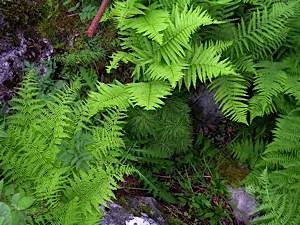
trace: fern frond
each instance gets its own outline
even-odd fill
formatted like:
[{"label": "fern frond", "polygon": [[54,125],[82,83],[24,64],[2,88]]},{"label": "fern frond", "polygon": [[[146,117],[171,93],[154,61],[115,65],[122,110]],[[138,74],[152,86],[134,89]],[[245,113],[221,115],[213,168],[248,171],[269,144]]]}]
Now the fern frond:
[{"label": "fern frond", "polygon": [[190,49],[189,41],[191,36],[199,27],[216,23],[208,14],[207,12],[198,7],[190,9],[186,8],[180,11],[178,7],[174,7],[171,16],[172,20],[172,24],[164,31],[164,36],[165,38],[163,44],[159,47],[159,52],[161,56],[167,64],[176,63],[181,62],[180,58],[184,58],[186,50]]},{"label": "fern frond", "polygon": [[158,64],[152,63],[154,64],[151,64],[146,72],[146,74],[148,73],[150,74],[150,78],[154,80],[168,80],[173,88],[175,88],[177,83],[184,75],[183,70],[185,67],[184,65],[176,64],[169,65],[165,64]]},{"label": "fern frond", "polygon": [[33,70],[28,71],[25,76],[21,87],[18,92],[17,97],[12,100],[12,110],[14,113],[10,118],[9,122],[13,124],[18,126],[27,127],[34,122],[34,121],[41,116],[44,106],[45,108],[45,103],[42,99],[38,98],[40,91],[38,84],[36,80],[37,76],[37,71]]},{"label": "fern frond", "polygon": [[272,100],[279,94],[284,91],[287,83],[287,74],[279,67],[275,63],[265,62],[261,62],[255,66],[259,68],[257,71],[254,82],[256,94],[251,98],[249,103],[250,117],[250,122],[257,116],[262,116],[270,113],[274,111],[274,106]]},{"label": "fern frond", "polygon": [[88,151],[92,154],[96,161],[104,163],[108,159],[110,161],[105,163],[112,163],[112,159],[117,157],[117,155],[121,157],[121,153],[117,150],[125,146],[122,137],[123,136],[122,129],[122,125],[124,124],[123,119],[125,115],[123,113],[116,111],[108,111],[108,115],[104,115],[104,119],[101,123],[101,126],[98,126],[92,129],[93,135],[93,144],[89,146]]},{"label": "fern frond", "polygon": [[299,6],[297,1],[290,1],[286,3],[280,2],[273,3],[270,9],[265,8],[261,10],[259,9],[252,13],[250,20],[248,22],[241,18],[241,22],[238,26],[235,36],[235,40],[233,46],[234,55],[237,57],[250,54],[256,56],[262,57],[266,55],[276,49],[282,44],[286,37],[287,33],[289,29],[289,19],[293,18],[296,14],[297,9]]},{"label": "fern frond", "polygon": [[240,75],[228,76],[220,77],[213,81],[209,86],[211,90],[215,91],[215,100],[219,103],[223,113],[234,121],[235,121],[247,124],[247,118],[246,120],[247,110],[247,103],[246,105],[248,95],[247,92],[247,81]]},{"label": "fern frond", "polygon": [[128,19],[137,15],[144,15],[144,11],[142,11],[147,9],[147,7],[142,4],[140,0],[128,0],[126,1],[115,1],[114,4],[114,8],[112,13],[113,15],[116,19],[118,23],[118,28],[122,29],[126,24]]},{"label": "fern frond", "polygon": [[88,116],[92,116],[101,111],[105,109],[110,108],[116,107],[120,109],[125,109],[130,106],[128,105],[130,104],[129,100],[130,96],[129,93],[124,85],[120,83],[116,84],[110,84],[99,83],[97,86],[98,91],[96,92],[91,92],[88,97],[87,102],[88,112]]},{"label": "fern frond", "polygon": [[166,82],[156,81],[151,81],[147,82],[144,82],[134,83],[127,85],[128,90],[130,93],[132,102],[135,102],[135,104],[144,108],[147,110],[153,110],[159,107],[163,104],[163,103],[162,99],[166,98],[166,96],[171,94],[171,88]]},{"label": "fern frond", "polygon": [[220,52],[224,47],[223,45],[219,45],[213,46],[215,45],[202,44],[198,46],[196,44],[192,47],[192,51],[188,53],[187,57],[188,59],[188,65],[186,73],[184,77],[184,81],[187,88],[189,89],[192,83],[195,88],[196,86],[196,82],[198,78],[203,84],[208,80],[210,81],[214,78],[224,75],[235,74],[233,66],[228,59],[221,60]]},{"label": "fern frond", "polygon": [[264,154],[264,160],[267,165],[273,166],[280,165],[284,166],[288,163],[298,162],[300,158],[300,147],[299,143],[300,137],[300,129],[298,125],[300,121],[299,110],[298,108],[287,115],[283,116],[277,121],[276,128],[274,134],[274,141],[268,145],[266,152]]},{"label": "fern frond", "polygon": [[126,29],[131,28],[136,30],[136,32],[148,37],[156,41],[160,44],[162,44],[163,40],[163,35],[162,31],[164,31],[169,25],[169,15],[167,11],[163,10],[155,9],[155,7],[150,7],[153,6],[154,5],[149,5],[151,6],[146,10],[145,10],[143,15],[133,18],[127,19],[125,26],[121,29]]},{"label": "fern frond", "polygon": [[258,140],[254,142],[249,138],[245,138],[240,141],[239,141],[232,143],[231,148],[233,152],[234,157],[238,159],[240,161],[244,163],[248,163],[250,168],[254,168],[254,167],[256,163],[262,155],[262,154],[265,149],[266,144],[262,140]]},{"label": "fern frond", "polygon": [[158,2],[164,7],[167,9],[171,9],[175,6],[177,5],[180,9],[183,9],[190,5],[191,1],[192,0],[159,0]]},{"label": "fern frond", "polygon": [[79,66],[84,66],[100,60],[100,59],[104,57],[105,54],[103,49],[99,48],[95,50],[88,49],[84,49],[74,52],[66,53],[60,57],[60,60],[63,62],[64,66],[70,67]]}]

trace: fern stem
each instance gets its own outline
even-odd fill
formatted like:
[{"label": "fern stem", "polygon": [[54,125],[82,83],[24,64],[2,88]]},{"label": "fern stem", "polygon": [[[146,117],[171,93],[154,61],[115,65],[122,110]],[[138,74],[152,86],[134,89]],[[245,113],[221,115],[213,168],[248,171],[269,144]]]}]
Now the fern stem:
[{"label": "fern stem", "polygon": [[96,15],[90,25],[87,31],[86,32],[86,33],[88,37],[92,37],[93,36],[98,25],[98,24],[107,8],[110,1],[111,0],[103,0],[101,3],[101,4],[98,10]]}]

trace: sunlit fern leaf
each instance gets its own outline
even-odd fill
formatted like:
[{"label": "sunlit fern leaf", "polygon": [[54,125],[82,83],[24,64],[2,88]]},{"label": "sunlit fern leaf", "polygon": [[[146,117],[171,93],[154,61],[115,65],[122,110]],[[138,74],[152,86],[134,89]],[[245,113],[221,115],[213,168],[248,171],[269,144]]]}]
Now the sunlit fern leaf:
[{"label": "sunlit fern leaf", "polygon": [[47,176],[39,178],[36,182],[36,187],[35,196],[38,201],[44,202],[45,206],[49,208],[53,208],[57,207],[60,203],[60,199],[62,196],[62,192],[64,188],[68,181],[67,173],[67,168],[61,170],[56,168],[56,169],[49,171],[49,173]]},{"label": "sunlit fern leaf", "polygon": [[121,29],[126,29],[131,28],[135,29],[137,33],[141,33],[141,34],[150,38],[156,41],[160,44],[162,44],[163,40],[163,35],[162,31],[166,29],[169,25],[169,15],[167,11],[163,10],[155,9],[156,8],[150,6],[145,12],[145,14],[137,17],[128,19],[125,26]]},{"label": "sunlit fern leaf", "polygon": [[140,15],[144,15],[144,10],[148,9],[147,8],[146,6],[142,4],[142,1],[138,0],[128,0],[124,1],[114,1],[114,8],[112,14],[116,19],[118,23],[118,26],[121,30],[126,24],[128,19],[135,16]]},{"label": "sunlit fern leaf", "polygon": [[151,64],[146,72],[150,74],[150,78],[154,80],[168,80],[173,88],[176,87],[177,83],[184,75],[183,70],[185,67],[184,65],[176,64],[166,65],[168,64],[158,64],[152,63],[154,64]]},{"label": "sunlit fern leaf", "polygon": [[93,135],[93,144],[89,146],[88,150],[98,162],[102,161],[103,163],[107,158],[111,161],[108,163],[112,163],[112,159],[119,156],[121,157],[119,149],[124,147],[124,142],[122,138],[123,134],[122,131],[122,127],[124,123],[123,120],[125,115],[123,113],[116,111],[110,111],[104,116],[104,120],[102,122],[101,126],[94,127],[92,131]]},{"label": "sunlit fern leaf", "polygon": [[169,84],[165,82],[161,81],[150,81],[148,82],[142,82],[129,84],[128,83],[127,88],[131,95],[130,97],[133,103],[134,101],[135,105],[137,105],[146,109],[147,110],[153,110],[160,107],[163,103],[162,99],[166,98],[166,96],[171,94],[171,88]]},{"label": "sunlit fern leaf", "polygon": [[280,67],[280,63],[279,65],[275,63],[269,62],[262,62],[256,65],[257,69],[258,68],[257,72],[255,76],[254,85],[255,85],[254,90],[256,91],[255,95],[251,98],[249,103],[250,117],[250,122],[257,116],[262,116],[270,113],[275,111],[275,107],[273,103],[273,99],[279,94],[285,90],[287,82],[287,75]]},{"label": "sunlit fern leaf", "polygon": [[173,7],[177,5],[180,9],[184,9],[185,7],[190,5],[191,1],[192,0],[159,0],[158,2],[164,7],[168,9],[172,9]]},{"label": "sunlit fern leaf", "polygon": [[111,58],[113,59],[110,61],[110,65],[106,67],[107,74],[108,73],[112,73],[110,72],[114,69],[117,69],[118,68],[118,64],[121,62],[128,63],[130,56],[128,53],[122,51],[118,51],[118,52],[113,54]]},{"label": "sunlit fern leaf", "polygon": [[11,120],[8,122],[18,126],[27,127],[36,119],[40,117],[42,111],[45,106],[45,102],[41,99],[37,98],[39,94],[40,90],[38,84],[36,80],[37,76],[37,72],[33,69],[25,73],[26,75],[18,92],[16,97],[11,101],[12,106],[11,108],[14,113],[11,116]]},{"label": "sunlit fern leaf", "polygon": [[247,124],[247,117],[246,119],[247,111],[247,100],[248,96],[247,91],[247,82],[242,76],[238,75],[226,75],[228,76],[219,77],[210,84],[209,88],[215,92],[215,97],[216,101],[220,104],[221,109],[225,116],[227,116],[234,121],[243,123]]},{"label": "sunlit fern leaf", "polygon": [[223,46],[215,46],[211,43],[212,45],[205,44],[197,45],[192,46],[192,51],[188,53],[187,58],[188,67],[187,65],[186,75],[184,77],[184,81],[187,88],[189,89],[192,84],[195,88],[198,78],[204,84],[207,80],[211,81],[214,78],[224,75],[235,74],[235,70],[234,70],[233,66],[228,59],[221,59],[220,51],[225,47]]},{"label": "sunlit fern leaf", "polygon": [[181,10],[177,7],[174,7],[171,16],[172,20],[172,24],[164,31],[164,43],[160,46],[159,51],[161,56],[167,64],[176,63],[180,62],[185,55],[186,50],[190,49],[190,45],[189,43],[191,35],[201,26],[210,25],[216,22],[210,17],[206,11],[204,11],[199,7]]},{"label": "sunlit fern leaf", "polygon": [[111,198],[115,197],[112,190],[116,188],[116,184],[113,178],[113,174],[109,174],[104,171],[106,170],[99,168],[92,168],[86,172],[81,171],[77,174],[73,175],[73,179],[69,181],[70,185],[66,187],[64,193],[67,199],[71,200],[78,197],[80,202],[80,207],[84,209],[84,212],[87,216],[90,212],[94,214],[99,212],[99,205],[103,204]]},{"label": "sunlit fern leaf", "polygon": [[93,115],[107,108],[115,107],[121,109],[126,109],[129,105],[129,98],[130,96],[128,91],[124,85],[120,83],[116,84],[109,84],[99,83],[97,86],[98,91],[96,92],[91,92],[88,97],[87,104],[89,112],[88,115]]}]

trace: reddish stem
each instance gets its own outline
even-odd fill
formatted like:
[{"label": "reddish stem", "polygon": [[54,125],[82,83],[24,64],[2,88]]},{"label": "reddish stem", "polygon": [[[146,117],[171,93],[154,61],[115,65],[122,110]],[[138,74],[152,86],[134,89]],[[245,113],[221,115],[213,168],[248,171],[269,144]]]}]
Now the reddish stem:
[{"label": "reddish stem", "polygon": [[96,15],[90,25],[87,31],[86,30],[86,34],[89,36],[87,37],[91,37],[93,36],[98,25],[98,24],[107,8],[110,1],[111,0],[102,0],[101,4],[98,10]]}]

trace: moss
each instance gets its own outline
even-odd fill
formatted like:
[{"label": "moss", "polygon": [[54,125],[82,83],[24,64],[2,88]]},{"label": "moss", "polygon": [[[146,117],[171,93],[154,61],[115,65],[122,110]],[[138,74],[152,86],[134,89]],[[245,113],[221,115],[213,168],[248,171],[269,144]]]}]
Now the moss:
[{"label": "moss", "polygon": [[152,215],[153,217],[153,213],[151,209],[148,205],[142,204],[140,207],[141,212],[142,212],[146,214],[151,217]]},{"label": "moss", "polygon": [[[25,32],[32,32],[32,27],[35,27],[38,22],[42,17],[42,15],[40,12],[40,7],[43,3],[44,5],[44,0],[29,1],[21,0],[16,0],[12,1],[7,1],[0,3],[0,12],[3,16],[5,21],[5,27],[1,27],[5,30],[4,36],[8,33],[14,34],[16,35],[17,34],[16,30],[21,30]],[[1,36],[1,31],[0,34]]]}]

